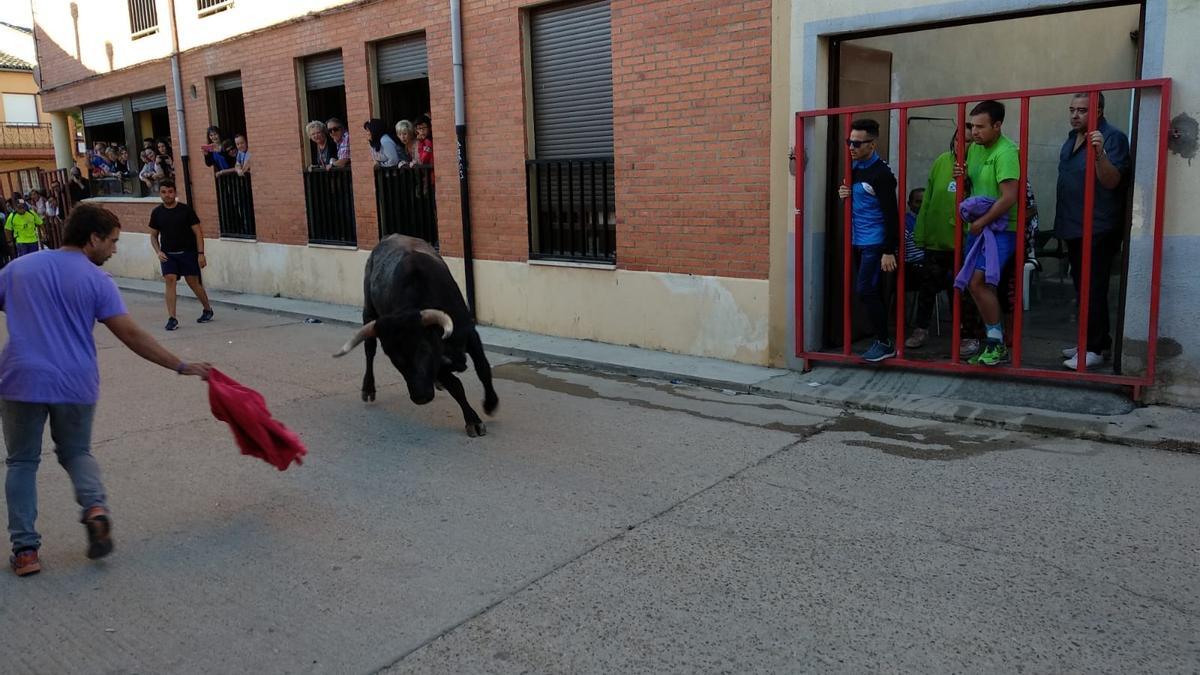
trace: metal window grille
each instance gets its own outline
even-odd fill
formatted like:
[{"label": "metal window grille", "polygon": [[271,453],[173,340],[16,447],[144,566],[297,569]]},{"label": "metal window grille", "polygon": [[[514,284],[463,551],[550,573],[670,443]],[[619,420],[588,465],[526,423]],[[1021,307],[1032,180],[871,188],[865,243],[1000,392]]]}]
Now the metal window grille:
[{"label": "metal window grille", "polygon": [[233,0],[197,0],[198,15],[201,17],[207,16],[233,7]]},{"label": "metal window grille", "polygon": [[309,242],[315,244],[355,246],[357,241],[351,169],[312,170],[304,172],[304,180],[309,237]]},{"label": "metal window grille", "polygon": [[380,238],[396,233],[420,238],[438,247],[437,214],[432,166],[419,166],[411,168],[391,167],[387,168],[377,167],[375,171],[375,179]]},{"label": "metal window grille", "polygon": [[158,29],[157,9],[155,0],[128,0],[128,5],[131,35],[134,39],[155,33]]},{"label": "metal window grille", "polygon": [[245,239],[254,239],[256,235],[254,209],[250,175],[225,174],[216,177],[218,216],[221,237]]},{"label": "metal window grille", "polygon": [[615,263],[616,235],[614,161],[612,157],[601,158],[533,160],[526,161],[527,197],[529,221],[530,258],[605,263]]}]

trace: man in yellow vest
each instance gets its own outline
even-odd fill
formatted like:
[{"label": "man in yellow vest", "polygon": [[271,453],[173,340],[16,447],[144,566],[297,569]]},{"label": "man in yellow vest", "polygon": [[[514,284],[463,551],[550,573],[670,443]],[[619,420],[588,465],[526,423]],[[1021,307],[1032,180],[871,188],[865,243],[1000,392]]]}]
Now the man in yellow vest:
[{"label": "man in yellow vest", "polygon": [[10,231],[15,247],[15,257],[39,251],[39,229],[43,222],[42,218],[35,211],[29,210],[27,202],[21,199],[15,202],[15,211],[9,214],[4,226],[5,230]]}]

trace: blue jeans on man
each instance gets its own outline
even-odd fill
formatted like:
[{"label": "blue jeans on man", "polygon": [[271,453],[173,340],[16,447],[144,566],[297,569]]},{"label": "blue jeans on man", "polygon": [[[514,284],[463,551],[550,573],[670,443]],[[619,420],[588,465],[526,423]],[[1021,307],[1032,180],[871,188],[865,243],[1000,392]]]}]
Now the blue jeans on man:
[{"label": "blue jeans on man", "polygon": [[888,313],[883,297],[881,288],[883,275],[881,264],[883,245],[855,246],[859,264],[855,288],[855,292],[867,313],[872,333],[877,341],[883,343],[890,343],[888,327]]},{"label": "blue jeans on man", "polygon": [[15,245],[16,249],[16,257],[38,252],[40,249],[40,245],[35,242],[33,243],[18,243]]},{"label": "blue jeans on man", "polygon": [[90,450],[92,425],[95,405],[34,403],[0,400],[0,415],[7,452],[5,486],[7,501],[9,534],[14,552],[39,548],[42,540],[35,528],[37,513],[37,495],[36,474],[40,464],[45,423],[49,419],[51,433],[59,463],[68,473],[73,484],[76,500],[84,513],[91,507],[107,505],[98,465]]}]

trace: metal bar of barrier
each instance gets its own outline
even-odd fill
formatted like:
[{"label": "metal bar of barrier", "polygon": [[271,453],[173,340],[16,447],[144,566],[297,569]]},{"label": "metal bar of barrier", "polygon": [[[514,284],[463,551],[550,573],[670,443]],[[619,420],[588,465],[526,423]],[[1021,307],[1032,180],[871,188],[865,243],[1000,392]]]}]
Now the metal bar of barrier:
[{"label": "metal bar of barrier", "polygon": [[[1013,265],[1013,280],[1015,291],[1013,307],[1013,322],[1011,338],[1012,344],[1012,361],[1013,367],[1019,368],[1022,360],[1023,330],[1023,306],[1024,294],[1026,230],[1028,215],[1028,155],[1030,98],[1022,97],[1020,103],[1019,181],[1018,194],[1018,208],[1015,257]],[[1007,292],[1007,288],[1000,291]]]},{"label": "metal bar of barrier", "polygon": [[895,347],[898,358],[904,358],[905,340],[905,294],[906,290],[905,275],[906,263],[907,175],[907,133],[908,111],[903,109],[899,113],[899,128],[897,174],[897,192],[896,196],[898,217],[898,229],[899,233],[898,244],[896,331]]},{"label": "metal bar of barrier", "polygon": [[850,136],[852,120],[850,114],[843,117],[843,137],[842,141],[844,161],[843,184],[850,187],[851,193],[843,202],[843,327],[843,355],[850,356],[852,349],[851,281],[852,277],[852,232],[853,228],[852,211],[853,192],[852,165],[853,161],[849,146],[845,141]]},{"label": "metal bar of barrier", "polygon": [[1076,358],[1076,370],[1081,373],[1086,371],[1087,338],[1088,334],[1087,325],[1090,314],[1091,289],[1094,231],[1094,213],[1095,185],[1097,170],[1095,165],[1096,153],[1089,137],[1091,132],[1097,129],[1098,115],[1098,91],[1092,90],[1088,92],[1089,104],[1087,128],[1084,130],[1085,162],[1083,233],[1080,258],[1078,308],[1077,314],[1078,324],[1078,338]]},{"label": "metal bar of barrier", "polygon": [[907,109],[933,107],[944,105],[960,104],[987,99],[999,100],[1016,99],[1027,96],[1032,97],[1041,97],[1070,94],[1091,90],[1142,89],[1169,86],[1170,78],[1157,78],[1144,80],[1130,80],[1100,83],[1083,86],[1068,86],[998,92],[912,100],[889,103],[868,104],[802,111],[795,114],[806,118],[888,111],[895,109]]},{"label": "metal bar of barrier", "polygon": [[[963,223],[960,208],[965,190],[966,160],[965,129],[966,115],[966,102],[961,102],[957,105],[955,144],[955,159],[956,167],[961,167],[961,171],[955,179],[954,234],[954,264],[953,269],[956,273],[962,264],[963,252]],[[951,362],[959,363],[961,356],[962,293],[952,292],[952,327]]]},{"label": "metal bar of barrier", "polygon": [[795,167],[794,176],[795,198],[794,235],[794,277],[793,284],[795,316],[795,346],[796,354],[805,353],[804,279],[805,275],[804,243],[805,191],[805,164],[804,160],[805,138],[805,120],[797,115],[795,122]]}]

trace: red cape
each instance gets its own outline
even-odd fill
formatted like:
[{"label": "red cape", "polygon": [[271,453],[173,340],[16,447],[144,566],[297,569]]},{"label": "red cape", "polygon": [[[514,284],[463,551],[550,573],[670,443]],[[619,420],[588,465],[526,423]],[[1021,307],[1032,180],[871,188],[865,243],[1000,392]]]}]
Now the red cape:
[{"label": "red cape", "polygon": [[307,452],[299,437],[280,422],[272,418],[263,398],[259,393],[235,381],[214,368],[210,373],[208,382],[210,407],[216,419],[228,423],[243,454],[258,457],[271,464],[281,471],[286,470],[293,461],[298,465],[303,464],[301,459]]}]

